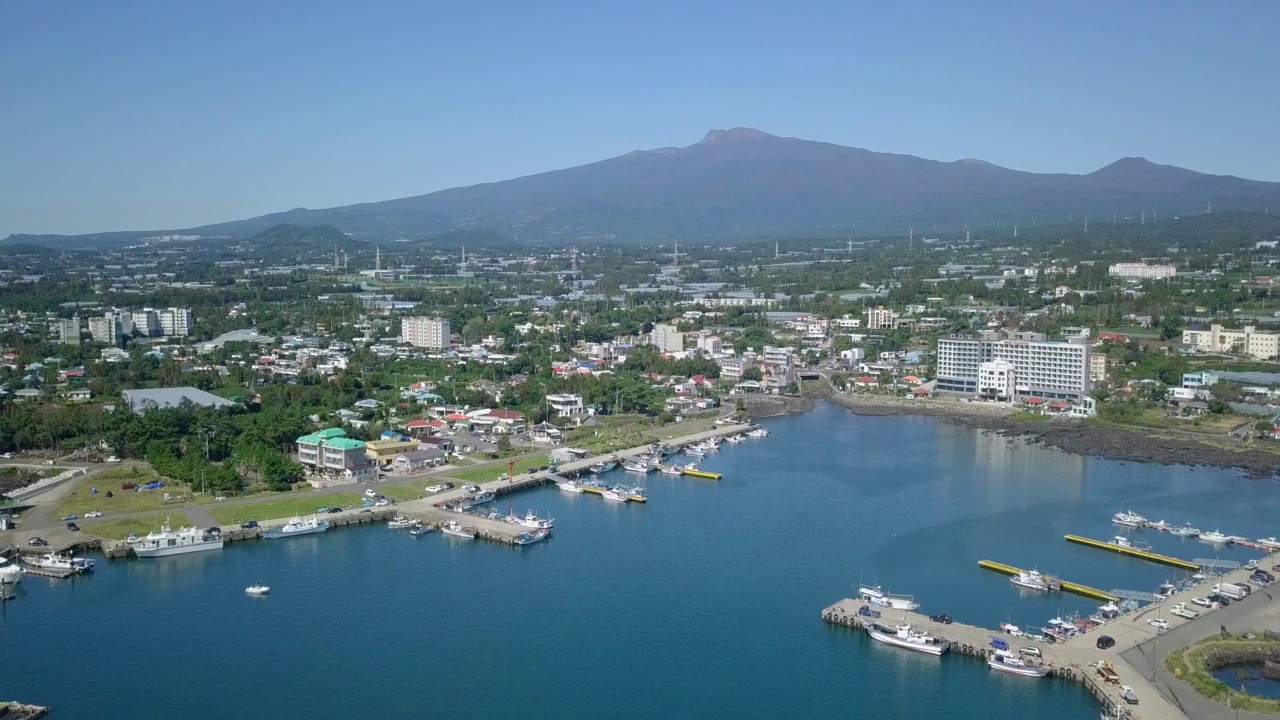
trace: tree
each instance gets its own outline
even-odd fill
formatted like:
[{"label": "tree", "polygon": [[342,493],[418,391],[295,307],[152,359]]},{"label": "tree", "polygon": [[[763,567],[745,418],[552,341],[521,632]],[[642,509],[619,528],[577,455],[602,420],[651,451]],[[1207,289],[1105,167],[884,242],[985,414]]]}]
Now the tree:
[{"label": "tree", "polygon": [[1161,340],[1170,340],[1176,338],[1181,338],[1185,324],[1181,316],[1176,314],[1168,314],[1161,318],[1159,325]]},{"label": "tree", "polygon": [[759,382],[763,380],[763,373],[758,367],[751,367],[742,372],[742,379],[745,381],[754,381]]}]

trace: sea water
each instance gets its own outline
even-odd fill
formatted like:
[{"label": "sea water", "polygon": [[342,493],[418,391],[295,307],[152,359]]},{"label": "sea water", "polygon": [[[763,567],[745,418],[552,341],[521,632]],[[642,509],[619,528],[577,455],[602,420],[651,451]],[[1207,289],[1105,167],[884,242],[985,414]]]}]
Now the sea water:
[{"label": "sea water", "polygon": [[[553,536],[542,544],[521,548],[390,530],[380,523],[287,540],[234,543],[221,552],[157,559],[100,561],[95,575],[60,582],[28,576],[18,598],[0,609],[0,697],[54,706],[56,718],[372,717],[389,718],[953,718],[1024,717],[1093,720],[1099,710],[1080,684],[993,674],[983,662],[959,656],[927,657],[875,644],[863,635],[821,622],[822,608],[854,593],[859,580],[915,597],[925,611],[992,628],[1005,620],[1030,627],[1071,611],[1087,615],[1098,603],[1070,595],[1021,592],[1003,576],[977,567],[981,558],[1039,570],[1096,587],[1149,591],[1186,573],[1063,541],[1068,532],[1101,539],[1124,533],[1174,557],[1247,560],[1260,554],[1111,525],[1110,516],[1121,509],[1249,537],[1277,535],[1278,485],[1219,470],[1121,463],[1076,456],[929,418],[860,416],[823,404],[811,413],[767,420],[772,436],[724,446],[701,464],[725,475],[722,482],[614,471],[607,480],[641,482],[650,492],[648,504],[617,504],[548,487],[501,499],[499,506],[557,518]],[[269,598],[249,598],[243,590],[257,581],[272,586]]]}]

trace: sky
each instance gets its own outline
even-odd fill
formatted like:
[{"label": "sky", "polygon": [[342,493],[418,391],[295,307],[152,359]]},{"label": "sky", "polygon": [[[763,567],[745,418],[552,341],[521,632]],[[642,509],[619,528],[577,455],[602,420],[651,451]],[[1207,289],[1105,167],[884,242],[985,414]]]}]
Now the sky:
[{"label": "sky", "polygon": [[300,207],[318,208],[408,196],[584,164],[640,149],[695,144],[709,129],[745,126],[783,135],[942,160],[977,158],[1022,171],[1088,173],[1127,155],[1213,173],[1280,182],[1279,1],[1256,0],[1222,3],[1175,0],[968,2],[665,2],[359,2],[220,0],[216,2],[9,0],[0,3],[0,238],[11,233],[76,233],[189,227]]}]

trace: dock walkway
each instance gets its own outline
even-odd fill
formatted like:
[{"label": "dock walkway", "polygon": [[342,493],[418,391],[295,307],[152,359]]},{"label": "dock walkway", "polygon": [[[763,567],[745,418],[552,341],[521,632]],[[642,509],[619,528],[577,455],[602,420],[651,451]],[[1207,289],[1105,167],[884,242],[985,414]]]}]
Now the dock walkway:
[{"label": "dock walkway", "polygon": [[1114,543],[1102,541],[1076,535],[1068,534],[1064,538],[1069,542],[1106,550],[1124,555],[1195,572],[1202,570],[1198,564],[1159,554],[1138,548],[1123,547]]}]

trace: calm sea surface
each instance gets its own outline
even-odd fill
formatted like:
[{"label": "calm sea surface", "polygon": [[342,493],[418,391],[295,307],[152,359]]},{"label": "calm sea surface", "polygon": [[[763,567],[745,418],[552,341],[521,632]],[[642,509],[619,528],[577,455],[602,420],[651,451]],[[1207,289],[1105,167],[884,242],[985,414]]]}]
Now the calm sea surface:
[{"label": "calm sea surface", "polygon": [[[405,718],[920,718],[1097,718],[1098,709],[1080,685],[994,675],[981,662],[961,657],[927,658],[876,645],[860,634],[822,624],[821,609],[852,592],[859,578],[917,598],[928,612],[948,612],[958,620],[991,626],[1006,620],[1036,627],[1059,612],[1090,612],[1097,604],[1072,596],[1021,595],[1005,578],[976,566],[983,558],[1039,569],[1097,587],[1150,591],[1179,572],[1064,542],[1066,532],[1104,539],[1117,534],[1109,515],[1127,507],[1155,519],[1255,537],[1280,534],[1278,485],[1216,470],[1126,464],[1072,456],[929,419],[857,416],[825,404],[812,413],[767,421],[772,437],[728,446],[703,464],[726,475],[722,483],[650,475],[648,505],[609,505],[596,496],[570,495],[551,487],[515,496],[516,511],[533,508],[558,520],[549,542],[521,549],[367,526],[285,541],[236,543],[219,553],[165,559],[101,561],[96,575],[67,582],[27,577],[20,598],[0,610],[0,697],[52,705],[58,718],[368,717]],[[1175,557],[1246,560],[1259,554],[1133,530],[1132,535]],[[251,600],[243,589],[257,580],[272,586],[271,597]]]}]

